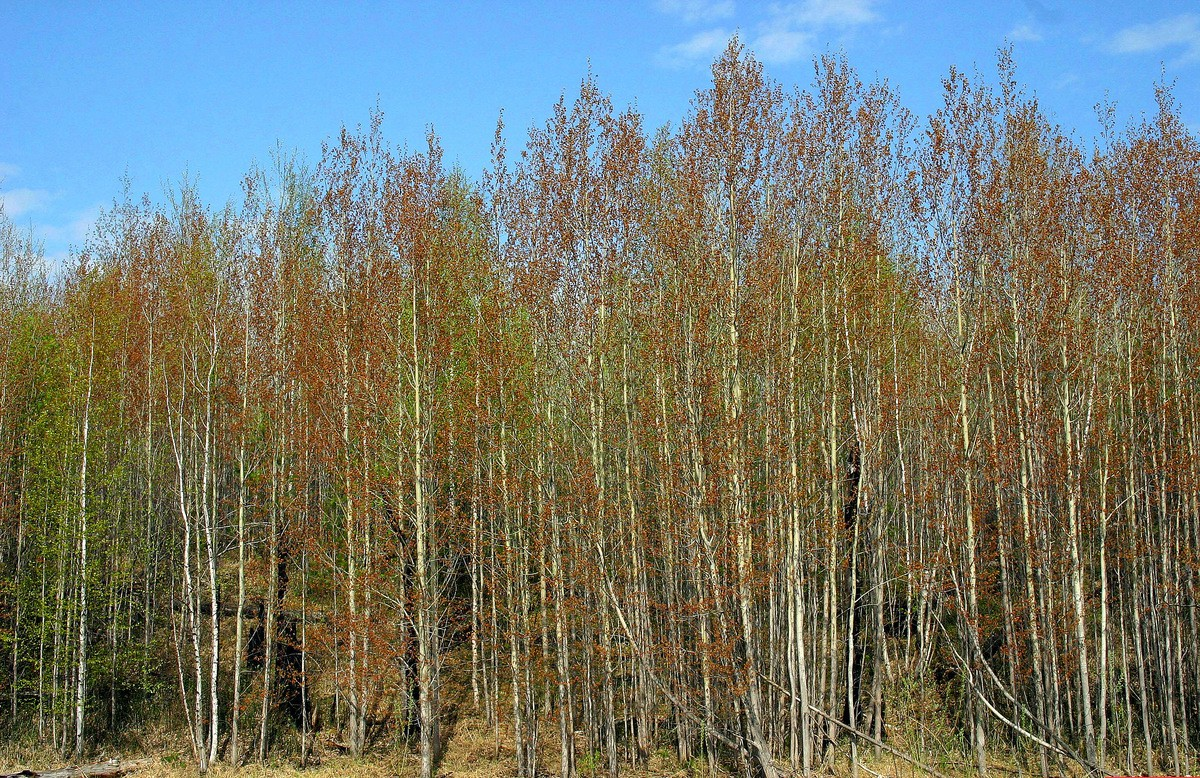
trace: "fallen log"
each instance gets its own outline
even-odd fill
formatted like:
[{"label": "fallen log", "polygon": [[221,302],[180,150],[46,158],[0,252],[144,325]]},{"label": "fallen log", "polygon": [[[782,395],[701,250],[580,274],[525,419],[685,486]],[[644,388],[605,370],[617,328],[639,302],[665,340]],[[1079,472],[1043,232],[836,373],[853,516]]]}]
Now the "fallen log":
[{"label": "fallen log", "polygon": [[42,771],[35,771],[27,768],[17,772],[0,773],[0,778],[120,778],[148,765],[153,760],[149,759],[142,759],[122,762],[116,759],[112,759],[106,762],[88,765],[58,768]]}]

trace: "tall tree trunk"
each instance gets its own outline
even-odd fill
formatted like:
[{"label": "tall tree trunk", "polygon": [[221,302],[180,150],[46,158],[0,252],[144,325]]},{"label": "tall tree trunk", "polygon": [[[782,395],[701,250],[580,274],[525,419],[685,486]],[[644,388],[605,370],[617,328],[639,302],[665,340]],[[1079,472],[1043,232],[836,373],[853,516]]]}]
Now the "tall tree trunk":
[{"label": "tall tree trunk", "polygon": [[74,755],[76,759],[81,758],[84,747],[84,719],[87,688],[88,598],[87,584],[88,580],[88,454],[94,358],[94,319],[92,325],[92,337],[89,342],[89,358],[85,401],[82,430],[82,449],[80,471],[79,526],[80,530],[79,557],[79,612],[77,664],[74,712]]}]

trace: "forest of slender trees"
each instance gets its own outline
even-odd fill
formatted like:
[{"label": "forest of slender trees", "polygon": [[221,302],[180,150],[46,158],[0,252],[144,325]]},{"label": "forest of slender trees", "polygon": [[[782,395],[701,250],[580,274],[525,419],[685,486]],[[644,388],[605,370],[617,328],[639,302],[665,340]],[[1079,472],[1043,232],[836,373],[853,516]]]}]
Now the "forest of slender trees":
[{"label": "forest of slender trees", "polygon": [[864,83],[841,56],[820,58],[808,89],[785,90],[734,40],[679,124],[652,131],[635,110],[618,111],[590,75],[512,152],[498,125],[488,169],[477,181],[448,166],[433,132],[418,151],[388,144],[381,116],[328,142],[315,165],[282,153],[247,175],[236,203],[214,210],[185,181],[162,203],[124,193],[65,266],[50,274],[35,238],[0,217],[0,731],[80,757],[156,721],[180,731],[196,765],[312,756],[314,749],[411,749],[432,778],[452,722],[477,716],[512,759],[517,776],[618,774],[656,754],[767,778],[900,755],[948,770],[1178,774],[1200,770],[1200,146],[1165,86],[1153,114],[1120,128],[1113,107],[1100,108],[1102,136],[1086,145],[1052,124],[1001,51],[995,79],[951,71],[934,115],[916,118],[886,83]]}]

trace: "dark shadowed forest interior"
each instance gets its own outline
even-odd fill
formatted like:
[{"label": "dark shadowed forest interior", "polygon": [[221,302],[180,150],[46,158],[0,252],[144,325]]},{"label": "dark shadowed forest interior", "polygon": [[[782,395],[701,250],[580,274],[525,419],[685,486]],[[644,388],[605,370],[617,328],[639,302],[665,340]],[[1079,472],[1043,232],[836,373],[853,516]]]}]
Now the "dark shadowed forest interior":
[{"label": "dark shadowed forest interior", "polygon": [[469,723],[492,736],[510,775],[617,776],[667,756],[678,769],[770,778],[859,768],[883,759],[959,774],[1185,773],[1200,770],[1200,147],[1165,85],[1153,114],[1129,120],[1102,104],[1100,138],[1083,141],[1051,122],[1002,50],[994,74],[947,74],[942,106],[927,118],[911,114],[885,82],[864,82],[841,56],[819,58],[809,86],[777,84],[734,39],[679,122],[657,130],[613,104],[590,74],[510,149],[499,124],[489,169],[477,180],[446,164],[435,133],[417,150],[389,144],[384,116],[331,138],[317,161],[278,152],[224,208],[206,206],[186,179],[159,202],[124,191],[65,265],[50,271],[34,235],[0,220],[0,739],[86,761],[157,725],[173,733],[191,769],[276,759],[304,765],[326,754],[412,753],[415,775],[437,776],[448,733]]}]

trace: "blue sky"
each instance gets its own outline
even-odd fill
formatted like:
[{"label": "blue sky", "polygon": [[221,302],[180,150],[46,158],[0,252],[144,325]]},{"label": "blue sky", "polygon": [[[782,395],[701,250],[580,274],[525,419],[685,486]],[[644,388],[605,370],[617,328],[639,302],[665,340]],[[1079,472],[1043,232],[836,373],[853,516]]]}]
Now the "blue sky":
[{"label": "blue sky", "polygon": [[805,0],[758,3],[745,0],[632,0],[625,2],[266,3],[244,2],[68,3],[0,0],[0,196],[11,219],[36,231],[53,260],[80,245],[98,213],[120,193],[122,176],[129,174],[133,192],[162,200],[166,188],[186,173],[212,205],[240,198],[240,180],[254,162],[266,164],[277,143],[316,162],[323,141],[335,137],[341,126],[363,123],[378,100],[388,140],[420,147],[430,123],[441,137],[448,158],[476,177],[485,165],[497,115],[504,109],[510,145],[520,146],[530,125],[543,123],[561,93],[571,94],[590,66],[618,106],[636,102],[650,128],[681,119],[695,90],[706,84],[710,62],[735,30],[784,86],[809,83],[813,55],[842,49],[863,78],[887,77],[913,111],[926,115],[940,100],[940,82],[952,65],[993,75],[996,49],[1011,40],[1020,79],[1055,120],[1084,140],[1097,132],[1093,106],[1107,96],[1116,102],[1123,123],[1153,109],[1154,83],[1173,80],[1186,122],[1200,130],[1200,3],[1037,0],[906,2],[899,0]]}]

